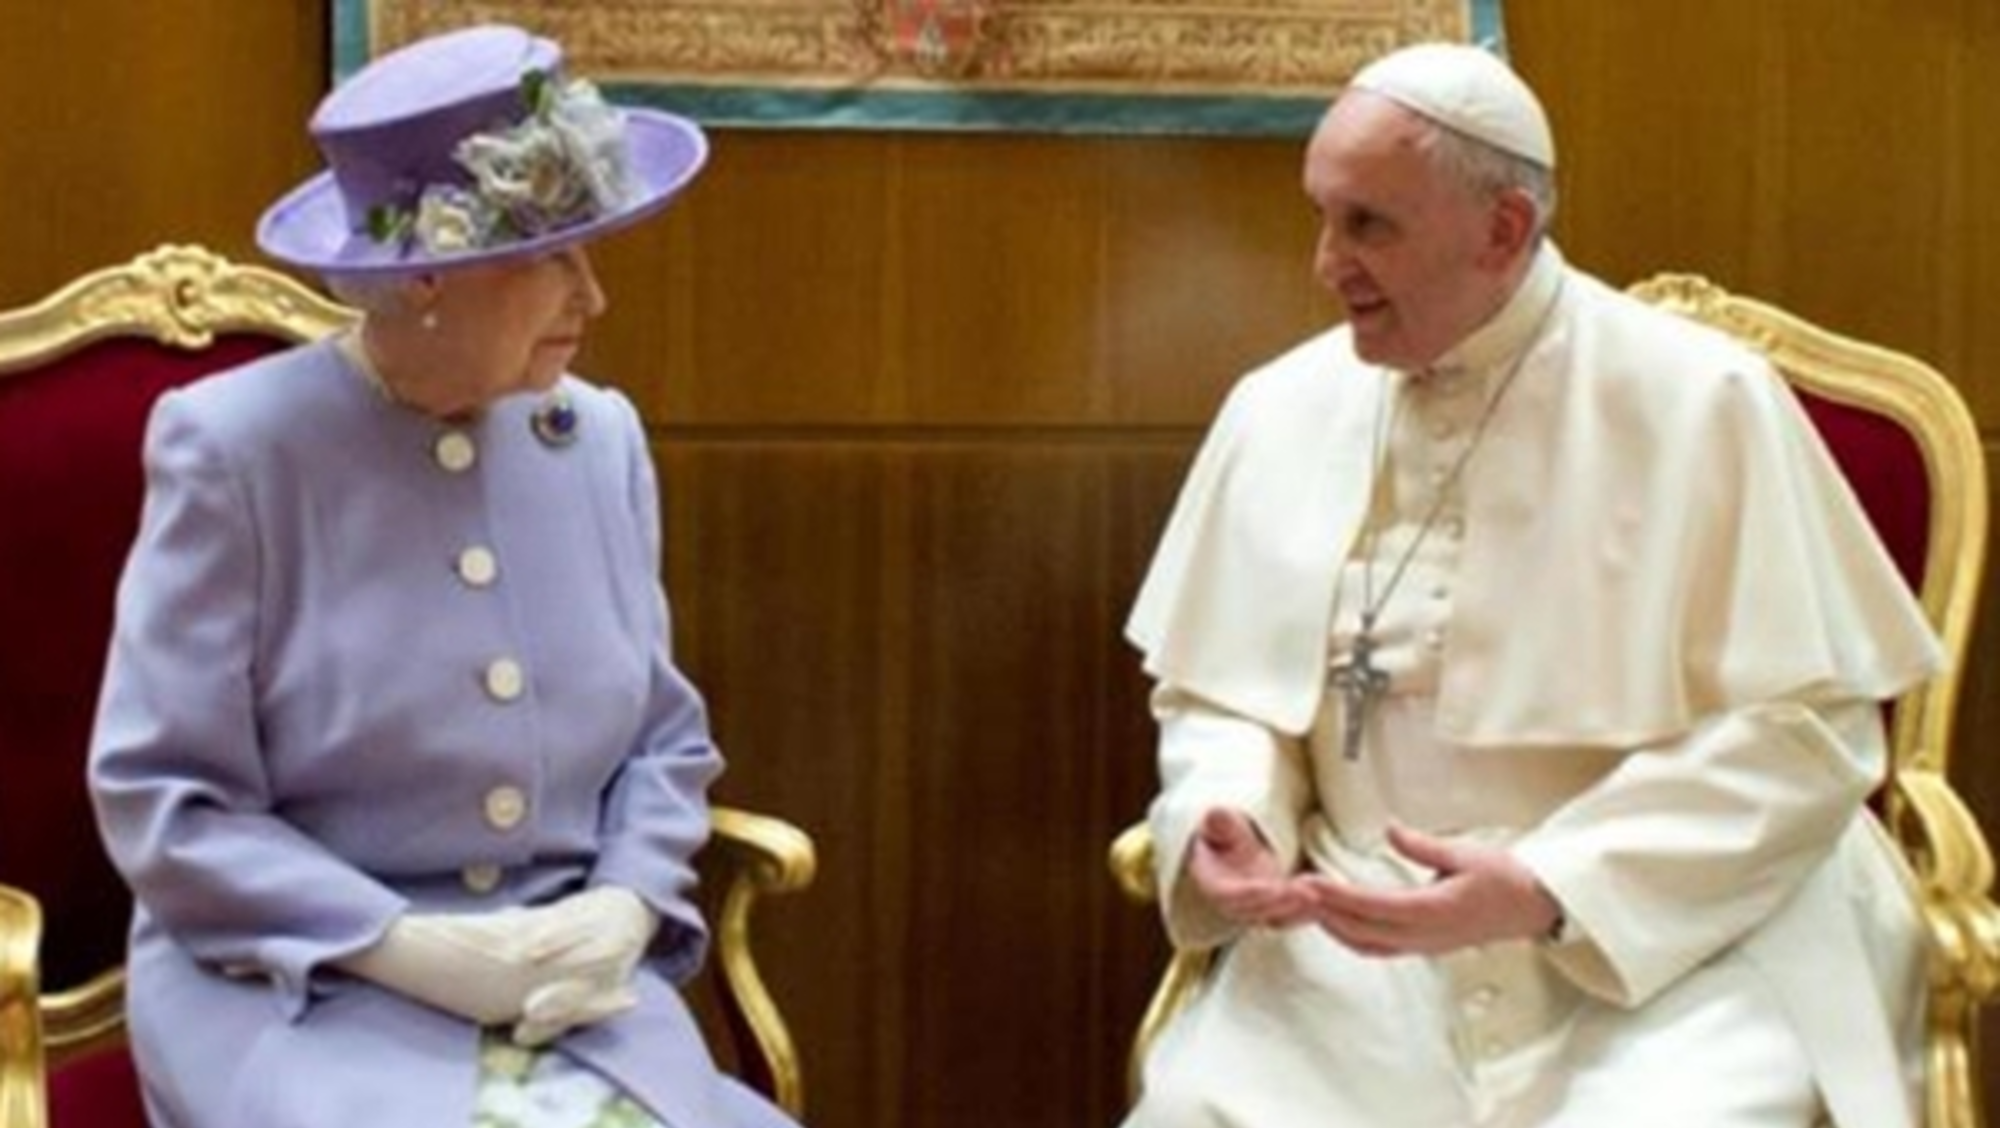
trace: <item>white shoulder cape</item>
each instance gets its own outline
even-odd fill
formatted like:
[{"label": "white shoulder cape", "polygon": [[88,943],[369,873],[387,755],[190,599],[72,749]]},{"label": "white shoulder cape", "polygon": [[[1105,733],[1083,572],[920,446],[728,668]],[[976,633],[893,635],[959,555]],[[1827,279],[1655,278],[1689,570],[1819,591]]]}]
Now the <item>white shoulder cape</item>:
[{"label": "white shoulder cape", "polygon": [[[1885,699],[1929,675],[1942,661],[1936,639],[1800,405],[1768,363],[1730,338],[1641,303],[1571,270],[1549,323],[1536,338],[1465,477],[1467,527],[1438,711],[1442,735],[1460,744],[1630,747],[1680,734],[1718,711],[1792,694]],[[1314,338],[1238,383],[1195,461],[1126,628],[1150,674],[1287,733],[1303,733],[1320,707],[1337,570],[1355,541],[1368,500],[1377,405],[1391,378],[1356,358],[1344,327]]]}]

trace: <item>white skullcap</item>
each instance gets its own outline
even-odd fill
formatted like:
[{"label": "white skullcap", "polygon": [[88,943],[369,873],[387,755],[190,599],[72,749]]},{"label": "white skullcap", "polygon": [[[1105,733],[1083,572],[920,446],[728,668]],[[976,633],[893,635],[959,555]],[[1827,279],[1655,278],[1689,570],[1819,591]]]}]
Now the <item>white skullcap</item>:
[{"label": "white skullcap", "polygon": [[1364,89],[1388,98],[1441,125],[1551,170],[1555,167],[1555,148],[1552,133],[1540,102],[1524,82],[1500,59],[1482,48],[1457,44],[1431,43],[1404,48],[1370,63],[1351,80],[1350,89]]}]

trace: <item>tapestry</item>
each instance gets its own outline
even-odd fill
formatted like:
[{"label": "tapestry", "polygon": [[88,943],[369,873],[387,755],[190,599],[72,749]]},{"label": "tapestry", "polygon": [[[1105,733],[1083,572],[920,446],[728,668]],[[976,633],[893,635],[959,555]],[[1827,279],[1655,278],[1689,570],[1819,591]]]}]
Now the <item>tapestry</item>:
[{"label": "tapestry", "polygon": [[799,128],[915,128],[1304,136],[1345,80],[1370,59],[1404,43],[1443,40],[1501,45],[1501,0],[334,0],[335,74],[343,77],[377,54],[434,32],[484,22],[516,23],[564,43],[573,70],[599,80],[615,98],[680,111],[707,124]]}]

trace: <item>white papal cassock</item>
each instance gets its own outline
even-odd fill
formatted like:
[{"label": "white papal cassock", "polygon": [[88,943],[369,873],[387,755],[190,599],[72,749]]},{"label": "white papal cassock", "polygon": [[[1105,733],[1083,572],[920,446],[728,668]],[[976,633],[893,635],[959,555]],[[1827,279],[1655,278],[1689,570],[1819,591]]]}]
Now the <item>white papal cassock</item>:
[{"label": "white papal cassock", "polygon": [[[1805,1128],[1826,1110],[1842,1128],[1913,1128],[1920,1120],[1921,940],[1907,877],[1863,804],[1887,765],[1877,702],[1929,675],[1941,660],[1935,639],[1796,401],[1763,361],[1733,341],[1611,291],[1545,249],[1509,305],[1426,374],[1406,377],[1360,363],[1344,329],[1311,340],[1238,385],[1197,459],[1128,626],[1155,679],[1163,789],[1153,809],[1168,929],[1177,946],[1224,948],[1216,975],[1157,1045],[1129,1128],[1646,1128]],[[1245,809],[1287,860],[1378,886],[1427,880],[1384,844],[1388,823],[1508,844],[1564,904],[1569,922],[1560,943],[1504,943],[1438,960],[1361,958],[1314,928],[1241,932],[1206,909],[1179,867],[1201,813],[1218,804]],[[1392,675],[1390,694],[1370,711],[1360,758],[1343,757],[1341,702],[1328,677],[1349,652],[1362,603],[1380,606],[1377,659]],[[1477,441],[1461,477],[1451,467]]]}]

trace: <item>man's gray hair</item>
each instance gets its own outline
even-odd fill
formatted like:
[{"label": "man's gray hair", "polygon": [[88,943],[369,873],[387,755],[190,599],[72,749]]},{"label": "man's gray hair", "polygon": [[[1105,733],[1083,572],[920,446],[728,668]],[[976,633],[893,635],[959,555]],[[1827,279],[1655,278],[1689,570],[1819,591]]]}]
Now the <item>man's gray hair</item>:
[{"label": "man's gray hair", "polygon": [[1552,170],[1476,139],[1440,123],[1429,121],[1432,136],[1425,150],[1439,169],[1477,194],[1489,196],[1510,190],[1520,190],[1528,196],[1535,208],[1535,223],[1531,242],[1538,243],[1546,234],[1556,212],[1557,190]]}]

